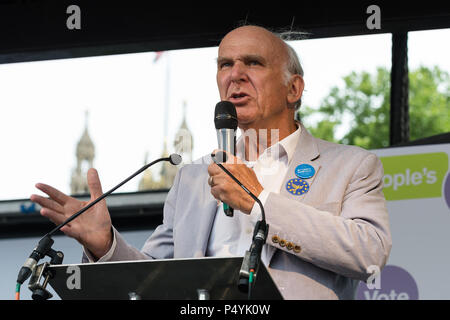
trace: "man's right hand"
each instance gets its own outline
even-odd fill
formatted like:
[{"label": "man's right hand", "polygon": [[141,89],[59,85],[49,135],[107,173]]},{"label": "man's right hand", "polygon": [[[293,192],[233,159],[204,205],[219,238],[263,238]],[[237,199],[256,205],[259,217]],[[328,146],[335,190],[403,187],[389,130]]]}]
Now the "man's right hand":
[{"label": "man's right hand", "polygon": [[[110,215],[104,199],[98,203],[65,226],[60,230],[68,236],[74,238],[94,255],[97,259],[100,258],[108,252],[112,244],[112,227]],[[91,198],[89,202],[79,200],[69,196],[50,186],[42,183],[37,183],[36,187],[50,197],[46,198],[35,194],[31,195],[30,200],[38,204],[42,207],[40,214],[58,225],[103,194],[101,185],[97,171],[91,168],[88,172],[87,177]]]}]

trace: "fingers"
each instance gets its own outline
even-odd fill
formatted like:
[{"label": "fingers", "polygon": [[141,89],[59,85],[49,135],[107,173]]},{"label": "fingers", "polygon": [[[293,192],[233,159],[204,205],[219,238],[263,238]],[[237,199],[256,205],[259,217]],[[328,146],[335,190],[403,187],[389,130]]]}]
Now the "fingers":
[{"label": "fingers", "polygon": [[209,182],[211,182],[210,187],[211,185],[211,194],[218,200],[223,201],[224,198],[226,198],[229,192],[232,188],[229,187],[234,185],[231,185],[235,182],[229,180],[228,176],[222,175],[214,175],[216,176],[212,176]]},{"label": "fingers", "polygon": [[69,198],[70,197],[60,191],[48,185],[41,183],[36,183],[35,187],[45,193],[52,199],[58,203],[58,204],[63,205],[66,203]]},{"label": "fingers", "polygon": [[214,163],[211,163],[208,167],[207,171],[208,171],[209,176],[213,176],[218,174],[223,171]]},{"label": "fingers", "polygon": [[218,162],[223,162],[223,159],[218,159],[222,157],[220,157],[220,153],[223,152],[226,154],[226,159],[225,163],[230,164],[243,164],[244,162],[239,158],[230,153],[223,150],[217,149],[216,149],[211,153],[218,156],[215,157]]},{"label": "fingers", "polygon": [[47,208],[62,214],[64,211],[64,209],[62,205],[51,199],[47,198],[34,194],[30,196],[30,201],[34,202],[38,204],[43,208]]},{"label": "fingers", "polygon": [[[232,166],[236,164],[241,165],[245,165],[243,161],[239,158],[231,154],[232,153],[225,152],[227,154],[227,158],[225,163],[222,163],[223,166],[230,171],[235,167]],[[221,173],[222,172],[223,172],[221,168],[214,162],[212,162],[208,167],[208,172],[210,176],[216,175]],[[211,153],[215,155],[220,152],[224,152],[224,151],[219,149],[216,149]],[[216,160],[220,161],[220,158]]]},{"label": "fingers", "polygon": [[65,221],[66,219],[66,217],[61,213],[48,208],[42,208],[40,212],[41,215],[47,218],[55,224],[58,225]]},{"label": "fingers", "polygon": [[211,176],[210,175],[208,179],[208,183],[212,188],[214,184],[213,180],[213,177]]},{"label": "fingers", "polygon": [[221,194],[217,189],[213,187],[212,189],[211,187],[211,195],[218,201],[216,202],[220,202],[222,201],[221,198]]},{"label": "fingers", "polygon": [[99,197],[103,194],[102,189],[101,183],[99,177],[97,170],[93,168],[92,168],[88,170],[87,177],[88,186],[90,191],[91,196],[91,200],[95,199]]}]

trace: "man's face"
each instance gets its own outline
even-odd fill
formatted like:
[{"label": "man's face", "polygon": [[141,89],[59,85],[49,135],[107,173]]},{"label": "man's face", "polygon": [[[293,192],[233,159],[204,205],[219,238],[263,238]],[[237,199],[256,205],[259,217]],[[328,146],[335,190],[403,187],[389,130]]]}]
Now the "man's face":
[{"label": "man's face", "polygon": [[265,30],[257,27],[242,27],[231,32],[223,39],[219,47],[219,52],[217,64],[217,81],[221,100],[227,100],[233,103],[236,107],[237,114],[240,128],[244,129],[251,128],[275,128],[279,126],[281,119],[287,119],[287,113],[293,113],[287,106],[287,99],[288,87],[285,83],[285,74],[286,52],[281,41]]}]

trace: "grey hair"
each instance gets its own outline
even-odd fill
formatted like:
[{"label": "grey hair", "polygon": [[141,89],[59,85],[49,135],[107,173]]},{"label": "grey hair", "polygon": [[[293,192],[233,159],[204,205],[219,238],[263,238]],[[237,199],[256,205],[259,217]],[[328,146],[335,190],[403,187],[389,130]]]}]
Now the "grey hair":
[{"label": "grey hair", "polygon": [[[309,33],[304,32],[292,31],[287,31],[283,32],[273,32],[273,34],[282,40],[286,46],[288,56],[287,59],[285,77],[286,84],[288,83],[291,76],[294,75],[300,75],[303,79],[304,71],[301,65],[300,60],[295,50],[289,45],[287,41],[294,40],[304,39]],[[299,109],[301,105],[301,98],[295,102],[294,106],[295,110]]]},{"label": "grey hair", "polygon": [[[294,75],[300,75],[303,79],[304,73],[304,72],[297,54],[293,48],[288,44],[285,42],[288,54],[288,60],[286,64],[286,68],[285,77],[286,84],[288,83],[291,76]],[[299,109],[301,105],[301,97],[299,100],[295,102],[294,106],[295,110]]]}]

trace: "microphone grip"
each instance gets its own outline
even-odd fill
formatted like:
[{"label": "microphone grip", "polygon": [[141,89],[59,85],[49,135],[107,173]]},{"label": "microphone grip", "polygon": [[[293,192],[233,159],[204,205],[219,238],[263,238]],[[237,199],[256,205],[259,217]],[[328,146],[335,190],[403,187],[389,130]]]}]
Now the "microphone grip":
[{"label": "microphone grip", "polygon": [[[223,203],[223,208],[225,215],[229,217],[233,217],[234,215],[234,209],[227,204],[225,203]],[[226,162],[227,160],[227,154],[225,153],[226,152],[220,151],[215,154],[215,158],[218,159],[219,162]]]},{"label": "microphone grip", "polygon": [[[226,152],[235,155],[236,145],[236,135],[235,128],[231,130],[231,127],[223,127],[218,130],[216,125],[217,132],[218,144],[218,148],[223,151],[217,152],[216,156],[219,162],[223,163],[227,162],[227,156]],[[223,202],[223,210],[226,216],[230,217],[234,217],[234,209],[227,204]]]},{"label": "microphone grip", "polygon": [[233,217],[234,215],[234,209],[227,204],[225,203],[223,203],[223,208],[225,215],[229,217]]}]

